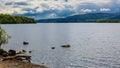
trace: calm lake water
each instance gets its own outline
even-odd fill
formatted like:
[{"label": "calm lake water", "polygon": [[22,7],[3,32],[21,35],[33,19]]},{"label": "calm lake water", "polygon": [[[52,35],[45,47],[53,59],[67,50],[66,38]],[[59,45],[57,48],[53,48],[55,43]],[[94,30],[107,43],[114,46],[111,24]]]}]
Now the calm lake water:
[{"label": "calm lake water", "polygon": [[[44,65],[50,68],[120,68],[120,24],[118,23],[75,23],[63,24],[65,23],[53,23],[47,24],[41,23],[39,24],[20,24],[2,25],[2,28],[6,29],[6,30],[12,37],[9,41],[9,43],[5,45],[1,46],[4,48],[8,50],[11,49],[20,50],[24,49],[29,51],[30,49],[32,52],[32,53],[28,55],[32,56],[32,63],[38,64],[40,65]],[[69,44],[72,46],[69,48],[63,48],[60,46],[64,44]],[[24,46],[22,43],[24,42],[22,41],[28,41],[29,43],[29,45]],[[51,49],[51,47],[55,47],[55,50]]]}]

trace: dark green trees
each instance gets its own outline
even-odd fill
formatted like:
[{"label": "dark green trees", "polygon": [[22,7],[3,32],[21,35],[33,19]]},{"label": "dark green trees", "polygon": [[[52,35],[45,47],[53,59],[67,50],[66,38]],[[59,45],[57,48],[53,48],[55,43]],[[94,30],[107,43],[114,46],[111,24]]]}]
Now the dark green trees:
[{"label": "dark green trees", "polygon": [[14,16],[6,14],[0,14],[0,24],[18,24],[31,23],[36,23],[36,21],[32,18],[30,18],[22,16]]},{"label": "dark green trees", "polygon": [[98,20],[95,22],[104,23],[120,23],[120,20]]}]

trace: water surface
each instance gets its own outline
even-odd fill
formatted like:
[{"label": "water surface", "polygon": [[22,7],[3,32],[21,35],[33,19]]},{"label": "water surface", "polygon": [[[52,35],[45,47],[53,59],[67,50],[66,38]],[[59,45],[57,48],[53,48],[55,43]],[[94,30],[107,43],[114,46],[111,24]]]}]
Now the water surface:
[{"label": "water surface", "polygon": [[[32,56],[32,63],[38,64],[41,65],[45,65],[50,68],[120,68],[120,24],[118,23],[75,23],[63,24],[65,23],[53,23],[47,24],[42,23],[38,24],[16,24],[6,25],[2,25],[2,28],[6,29],[6,30],[12,37],[9,41],[9,43],[5,45],[1,46],[4,48],[8,50],[11,49],[20,50],[24,49],[29,51],[30,50],[33,52],[30,54],[28,54]],[[64,44],[69,44],[72,46],[69,48],[63,48],[60,46]],[[25,46],[22,44],[24,40],[29,42],[29,45]],[[52,51],[51,47],[55,47],[54,51],[53,49]]]}]

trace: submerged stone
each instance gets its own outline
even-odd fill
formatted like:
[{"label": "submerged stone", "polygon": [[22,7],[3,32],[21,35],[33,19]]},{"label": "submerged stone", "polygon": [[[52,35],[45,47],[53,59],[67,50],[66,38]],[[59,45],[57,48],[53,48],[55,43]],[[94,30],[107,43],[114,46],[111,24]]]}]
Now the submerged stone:
[{"label": "submerged stone", "polygon": [[51,49],[55,49],[55,47],[51,47]]},{"label": "submerged stone", "polygon": [[65,44],[60,47],[62,47],[67,48],[71,46],[69,44]]}]

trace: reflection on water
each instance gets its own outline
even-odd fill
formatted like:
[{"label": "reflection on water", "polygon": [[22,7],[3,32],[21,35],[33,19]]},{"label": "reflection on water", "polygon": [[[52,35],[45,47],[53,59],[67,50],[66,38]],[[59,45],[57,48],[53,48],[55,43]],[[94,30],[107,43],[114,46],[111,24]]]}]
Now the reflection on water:
[{"label": "reflection on water", "polygon": [[[79,23],[73,24],[71,23],[67,24],[61,23],[55,24],[57,23],[46,24],[43,23],[39,24],[22,24],[16,25],[18,24],[8,25],[2,25],[2,26],[12,37],[9,42],[10,43],[3,46],[2,47],[8,50],[8,49],[12,49],[21,50],[21,49],[32,50],[32,54],[28,54],[32,56],[32,63],[43,65],[45,65],[51,68],[120,68],[120,28],[120,24],[114,23],[115,24],[109,23],[111,24],[106,23],[102,24],[98,23],[83,23],[77,24]],[[69,48],[61,48],[62,43],[63,44],[69,44],[72,46]],[[29,45],[25,46],[21,43],[24,41],[28,41],[29,43]],[[53,49],[52,51],[51,47],[55,47],[54,51]]]}]

